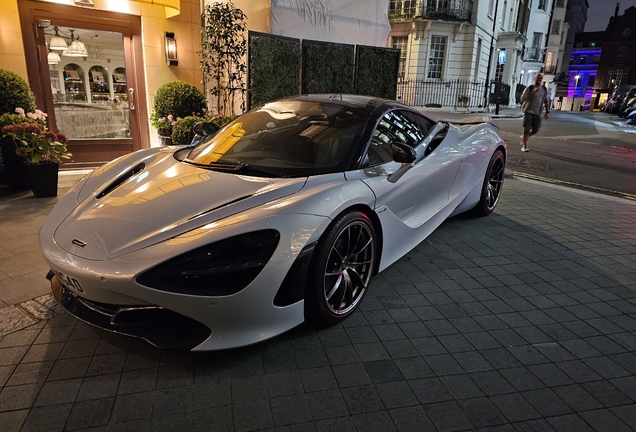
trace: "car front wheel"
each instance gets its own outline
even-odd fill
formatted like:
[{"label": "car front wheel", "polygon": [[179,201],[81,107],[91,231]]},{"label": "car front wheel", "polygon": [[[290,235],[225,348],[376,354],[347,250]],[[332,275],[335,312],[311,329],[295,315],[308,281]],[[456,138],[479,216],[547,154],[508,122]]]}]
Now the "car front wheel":
[{"label": "car front wheel", "polygon": [[377,243],[372,222],[366,214],[358,211],[352,211],[341,216],[333,223],[320,240],[313,258],[307,281],[305,310],[307,318],[319,324],[335,324],[341,322],[354,312],[365,295],[374,270]]},{"label": "car front wheel", "polygon": [[477,216],[485,216],[492,213],[498,202],[503,186],[505,174],[505,158],[503,152],[500,150],[496,150],[491,159],[486,171],[480,200],[472,212]]}]

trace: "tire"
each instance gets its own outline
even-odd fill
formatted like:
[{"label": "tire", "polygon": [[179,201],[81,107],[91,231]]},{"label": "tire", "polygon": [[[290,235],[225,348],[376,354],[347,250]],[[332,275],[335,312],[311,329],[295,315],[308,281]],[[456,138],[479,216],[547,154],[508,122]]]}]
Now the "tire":
[{"label": "tire", "polygon": [[305,315],[307,320],[319,325],[332,325],[341,322],[354,312],[364,297],[375,268],[377,242],[372,222],[367,215],[359,211],[352,211],[342,215],[335,220],[321,238],[314,253],[308,275],[305,292]]},{"label": "tire", "polygon": [[503,186],[505,175],[505,158],[503,152],[498,149],[493,155],[489,163],[484,179],[480,200],[473,210],[473,214],[478,217],[488,216],[494,210],[498,202]]}]

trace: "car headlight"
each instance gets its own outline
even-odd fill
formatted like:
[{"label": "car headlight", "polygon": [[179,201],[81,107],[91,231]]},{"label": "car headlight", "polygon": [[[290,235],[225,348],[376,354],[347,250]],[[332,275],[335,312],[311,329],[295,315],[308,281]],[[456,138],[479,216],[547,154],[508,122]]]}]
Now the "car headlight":
[{"label": "car headlight", "polygon": [[136,278],[138,283],[154,289],[177,293],[207,296],[224,296],[237,293],[251,283],[258,275],[272,256],[279,242],[280,236],[278,231],[271,229],[247,233],[228,238],[193,250],[171,259],[147,271]]}]

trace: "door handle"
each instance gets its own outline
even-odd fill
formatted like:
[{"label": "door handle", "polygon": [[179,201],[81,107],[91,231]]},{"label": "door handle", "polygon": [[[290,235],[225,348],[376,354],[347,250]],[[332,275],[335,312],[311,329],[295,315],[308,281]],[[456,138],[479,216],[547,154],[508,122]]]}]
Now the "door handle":
[{"label": "door handle", "polygon": [[128,89],[128,93],[129,107],[130,110],[135,110],[134,99],[134,87],[133,89],[132,87]]}]

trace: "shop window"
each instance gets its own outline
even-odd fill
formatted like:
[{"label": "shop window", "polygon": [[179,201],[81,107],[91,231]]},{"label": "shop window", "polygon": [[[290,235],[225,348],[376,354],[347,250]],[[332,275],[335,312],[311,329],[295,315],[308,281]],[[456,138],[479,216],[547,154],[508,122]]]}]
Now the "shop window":
[{"label": "shop window", "polygon": [[65,93],[60,98],[64,102],[86,102],[87,98],[84,82],[85,78],[83,69],[78,64],[70,63],[63,67],[63,76]]}]

